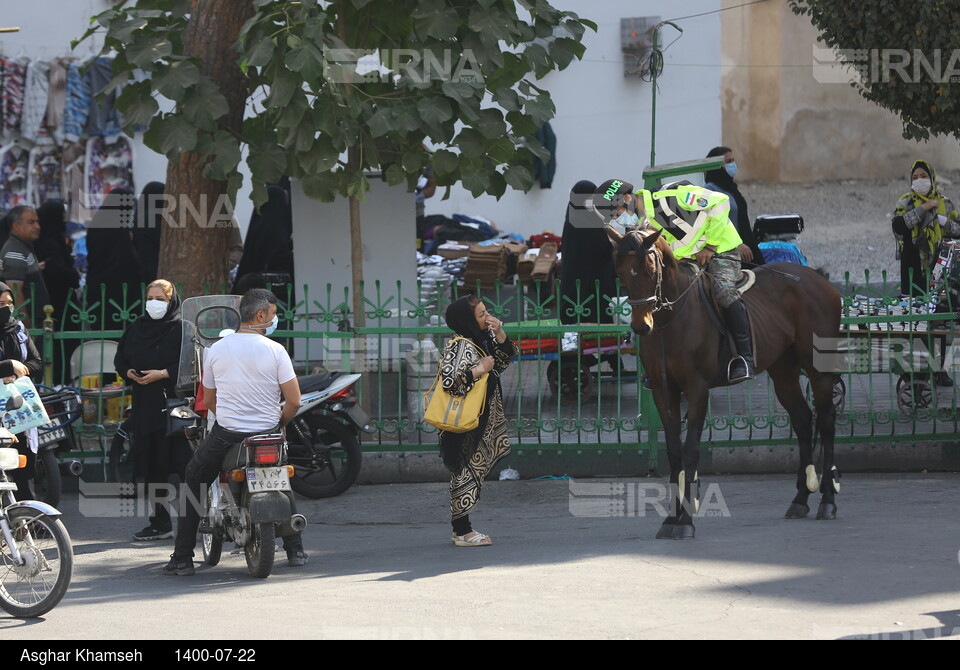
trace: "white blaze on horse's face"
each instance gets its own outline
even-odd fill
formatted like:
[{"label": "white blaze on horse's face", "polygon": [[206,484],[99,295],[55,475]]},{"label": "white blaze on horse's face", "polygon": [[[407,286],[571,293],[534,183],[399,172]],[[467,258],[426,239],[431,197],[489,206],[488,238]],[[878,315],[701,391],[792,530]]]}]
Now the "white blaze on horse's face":
[{"label": "white blaze on horse's face", "polygon": [[641,336],[649,334],[654,328],[654,314],[660,301],[661,277],[661,260],[655,244],[660,235],[660,230],[647,229],[639,231],[632,231],[622,235],[608,225],[607,230],[609,239],[614,247],[616,270],[621,282],[621,287],[625,289],[628,295],[628,304],[632,307],[631,326],[635,333]]}]

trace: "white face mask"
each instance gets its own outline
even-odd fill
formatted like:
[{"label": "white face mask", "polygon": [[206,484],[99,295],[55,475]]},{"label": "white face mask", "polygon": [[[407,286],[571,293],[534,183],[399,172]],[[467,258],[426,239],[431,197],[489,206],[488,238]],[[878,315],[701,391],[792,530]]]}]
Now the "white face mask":
[{"label": "white face mask", "polygon": [[920,178],[922,179],[917,179],[912,182],[912,190],[916,193],[920,195],[927,195],[931,191],[932,183],[930,179],[924,179]]},{"label": "white face mask", "polygon": [[167,302],[160,300],[148,300],[145,305],[146,313],[152,318],[158,320],[164,317],[166,314],[168,306]]},{"label": "white face mask", "polygon": [[639,222],[638,214],[625,211],[623,213],[611,220],[609,224],[616,228],[622,235],[627,228],[637,226]]}]

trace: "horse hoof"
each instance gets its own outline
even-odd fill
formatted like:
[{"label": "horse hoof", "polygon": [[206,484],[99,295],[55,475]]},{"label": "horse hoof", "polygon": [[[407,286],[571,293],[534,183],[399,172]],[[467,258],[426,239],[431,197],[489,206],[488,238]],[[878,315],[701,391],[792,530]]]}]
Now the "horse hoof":
[{"label": "horse hoof", "polygon": [[804,504],[796,503],[792,503],[789,507],[785,515],[785,519],[799,519],[806,518],[809,513],[809,506]]},{"label": "horse hoof", "polygon": [[816,519],[821,520],[834,520],[837,516],[837,508],[835,504],[831,503],[821,503],[819,507]]},{"label": "horse hoof", "polygon": [[656,539],[673,539],[676,525],[672,523],[668,523],[664,522],[661,526],[657,533]]},{"label": "horse hoof", "polygon": [[695,527],[691,523],[682,524],[668,523],[664,522],[660,528],[655,539],[661,539],[682,540],[695,538]]}]

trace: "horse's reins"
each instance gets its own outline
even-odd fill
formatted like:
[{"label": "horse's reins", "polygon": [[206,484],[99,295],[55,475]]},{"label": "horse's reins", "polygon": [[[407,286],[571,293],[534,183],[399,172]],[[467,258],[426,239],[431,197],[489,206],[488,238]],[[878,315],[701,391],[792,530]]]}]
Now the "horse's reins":
[{"label": "horse's reins", "polygon": [[[655,258],[656,272],[656,282],[653,295],[647,298],[639,299],[628,299],[626,303],[632,307],[643,307],[652,304],[654,313],[664,309],[672,310],[674,305],[680,302],[685,296],[696,284],[705,272],[704,268],[698,267],[697,271],[687,287],[673,300],[664,299],[662,292],[664,266],[661,252],[654,247],[645,251],[643,255],[653,253]],[[628,252],[632,254],[639,255],[639,252]]]}]

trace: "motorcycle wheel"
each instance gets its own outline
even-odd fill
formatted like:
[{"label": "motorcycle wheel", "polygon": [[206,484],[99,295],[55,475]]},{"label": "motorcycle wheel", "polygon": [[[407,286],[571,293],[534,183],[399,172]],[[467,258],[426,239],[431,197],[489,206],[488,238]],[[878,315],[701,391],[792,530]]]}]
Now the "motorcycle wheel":
[{"label": "motorcycle wheel", "polygon": [[36,499],[55,507],[59,505],[62,492],[62,475],[60,471],[59,464],[55,449],[43,449],[36,456],[34,482],[34,493]]},{"label": "motorcycle wheel", "polygon": [[271,574],[275,555],[275,532],[274,523],[252,523],[251,530],[251,536],[244,549],[248,569],[252,576],[259,578],[266,578]]},{"label": "motorcycle wheel", "polygon": [[201,533],[201,543],[204,562],[211,566],[216,566],[220,561],[222,553],[223,543],[223,537],[214,526],[210,518],[210,512],[213,502],[212,487],[208,489],[207,499],[207,503],[202,523],[211,528],[211,532],[207,532]]},{"label": "motorcycle wheel", "polygon": [[337,496],[344,492],[357,480],[361,467],[362,453],[355,434],[348,426],[334,416],[317,414],[307,414],[298,421],[299,427],[308,441],[308,445],[289,443],[288,463],[294,466],[294,475],[291,481],[291,487],[296,493],[313,499]]},{"label": "motorcycle wheel", "polygon": [[16,565],[7,541],[0,533],[0,607],[15,616],[26,618],[40,617],[57,605],[65,594],[72,576],[73,552],[70,536],[61,521],[29,508],[18,508],[8,511],[8,518],[12,535],[24,564]]}]

